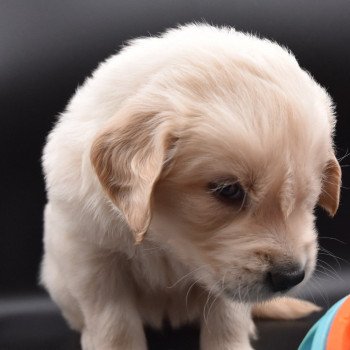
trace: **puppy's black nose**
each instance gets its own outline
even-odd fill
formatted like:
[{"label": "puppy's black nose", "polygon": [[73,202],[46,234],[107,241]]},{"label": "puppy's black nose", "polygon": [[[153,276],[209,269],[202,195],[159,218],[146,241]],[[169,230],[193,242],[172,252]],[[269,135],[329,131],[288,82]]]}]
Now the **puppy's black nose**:
[{"label": "puppy's black nose", "polygon": [[267,282],[271,288],[273,292],[279,292],[286,291],[290,289],[298,284],[302,282],[305,276],[305,271],[298,267],[294,266],[292,267],[281,267],[275,268],[268,272],[267,277]]}]

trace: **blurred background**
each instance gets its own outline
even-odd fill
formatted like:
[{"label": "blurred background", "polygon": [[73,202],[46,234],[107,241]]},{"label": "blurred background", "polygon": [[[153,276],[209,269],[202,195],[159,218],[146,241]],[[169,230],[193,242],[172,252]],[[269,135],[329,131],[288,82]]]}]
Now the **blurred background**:
[{"label": "blurred background", "polygon": [[[350,290],[349,263],[350,258],[348,224],[350,206],[349,185],[349,168],[350,160],[348,156],[350,121],[350,0],[323,1],[319,0],[239,0],[137,0],[49,0],[0,0],[0,182],[1,186],[0,207],[0,349],[48,349],[47,345],[29,345],[30,331],[17,346],[12,340],[11,325],[16,328],[19,321],[13,315],[10,302],[16,297],[17,317],[21,311],[20,302],[26,303],[26,297],[36,295],[46,298],[37,287],[38,270],[42,251],[42,212],[45,201],[44,183],[41,172],[40,158],[46,135],[76,89],[95,68],[99,62],[117,51],[124,42],[132,38],[156,34],[166,28],[193,21],[205,21],[212,24],[233,26],[237,29],[272,39],[287,47],[294,53],[302,67],[310,72],[320,84],[326,88],[335,101],[338,118],[335,141],[343,172],[343,185],[341,205],[338,213],[332,221],[322,210],[318,210],[317,224],[320,234],[320,245],[326,249],[321,251],[320,257],[324,262],[316,284],[310,284],[308,298],[314,297],[326,306]],[[65,335],[70,334],[59,317],[56,309],[45,299],[41,299],[57,319],[56,325]],[[55,347],[51,342],[50,349],[67,348],[56,334]],[[295,326],[301,332],[298,339],[307,331],[307,323]],[[195,345],[181,345],[183,349],[195,349]],[[261,349],[268,349],[267,340],[264,345],[259,345]],[[1,306],[6,309],[7,313],[1,315]],[[36,319],[39,328],[44,326]]]}]

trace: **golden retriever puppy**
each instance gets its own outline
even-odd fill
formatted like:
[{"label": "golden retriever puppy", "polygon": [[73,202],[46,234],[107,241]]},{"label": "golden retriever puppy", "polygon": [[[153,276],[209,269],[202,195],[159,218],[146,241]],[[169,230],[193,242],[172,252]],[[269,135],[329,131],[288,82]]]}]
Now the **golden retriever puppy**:
[{"label": "golden retriever puppy", "polygon": [[[318,203],[333,216],[338,209],[341,170],[334,154],[332,139],[335,122],[330,96],[298,64],[293,55],[273,42],[238,32],[233,29],[193,24],[170,30],[158,37],[133,40],[118,54],[106,60],[78,90],[49,136],[44,150],[43,165],[47,187],[48,202],[45,211],[45,250],[40,278],[72,328],[82,332],[81,342],[84,350],[145,350],[147,346],[143,329],[144,324],[159,328],[165,318],[174,326],[189,322],[199,322],[201,327],[200,342],[202,350],[252,350],[249,338],[254,332],[251,311],[252,305],[284,294],[309,278],[315,267],[317,248],[314,208]],[[317,309],[314,305],[288,298],[254,307],[256,315],[285,318],[302,316]]]}]

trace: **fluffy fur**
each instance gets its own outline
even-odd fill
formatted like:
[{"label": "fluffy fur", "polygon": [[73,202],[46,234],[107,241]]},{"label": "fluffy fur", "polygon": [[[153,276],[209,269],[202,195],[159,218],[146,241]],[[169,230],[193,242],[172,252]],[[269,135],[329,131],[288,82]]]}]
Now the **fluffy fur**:
[{"label": "fluffy fur", "polygon": [[[207,25],[187,25],[156,37],[133,40],[117,54],[106,60],[78,90],[48,137],[43,157],[48,199],[45,211],[45,247],[41,275],[43,283],[71,326],[82,333],[83,350],[131,349],[146,350],[143,323],[159,328],[166,317],[173,326],[195,321],[201,323],[201,350],[251,350],[249,336],[255,332],[251,317],[251,305],[277,296],[266,285],[266,274],[273,266],[296,263],[305,269],[306,280],[314,271],[317,249],[313,210],[317,202],[334,216],[339,203],[340,168],[333,151],[332,137],[335,121],[330,97],[299,65],[291,53],[274,43],[227,28],[218,28]],[[253,307],[257,316],[288,318],[303,316],[317,309],[314,305],[286,298]],[[207,184],[237,180],[245,190],[245,200],[239,205],[224,203],[214,196]]]}]

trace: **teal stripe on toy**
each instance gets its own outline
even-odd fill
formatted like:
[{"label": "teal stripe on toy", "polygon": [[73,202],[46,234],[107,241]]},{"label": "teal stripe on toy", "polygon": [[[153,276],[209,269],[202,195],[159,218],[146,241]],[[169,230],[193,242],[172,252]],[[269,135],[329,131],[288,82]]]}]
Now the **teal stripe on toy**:
[{"label": "teal stripe on toy", "polygon": [[334,318],[338,310],[347,298],[348,296],[340,300],[330,308],[324,316],[316,323],[314,325],[309,331],[299,347],[298,350],[326,350],[328,334]]}]

